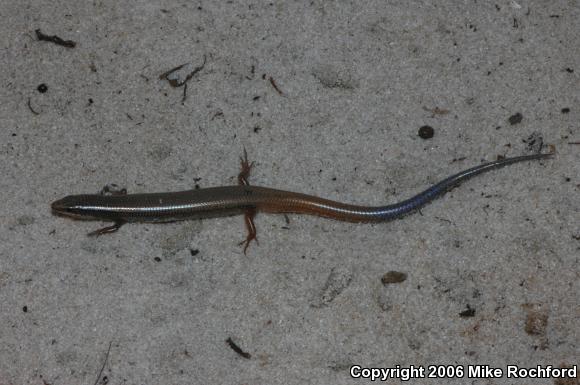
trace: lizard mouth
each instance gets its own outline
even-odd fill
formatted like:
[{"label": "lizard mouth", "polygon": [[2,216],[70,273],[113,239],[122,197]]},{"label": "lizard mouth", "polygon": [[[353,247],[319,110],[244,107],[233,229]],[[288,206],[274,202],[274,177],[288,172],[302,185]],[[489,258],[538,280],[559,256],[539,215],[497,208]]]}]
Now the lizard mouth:
[{"label": "lizard mouth", "polygon": [[72,218],[86,218],[86,215],[82,215],[82,214],[78,212],[76,205],[72,205],[70,201],[70,197],[65,197],[65,198],[55,201],[51,203],[51,210],[54,215]]}]

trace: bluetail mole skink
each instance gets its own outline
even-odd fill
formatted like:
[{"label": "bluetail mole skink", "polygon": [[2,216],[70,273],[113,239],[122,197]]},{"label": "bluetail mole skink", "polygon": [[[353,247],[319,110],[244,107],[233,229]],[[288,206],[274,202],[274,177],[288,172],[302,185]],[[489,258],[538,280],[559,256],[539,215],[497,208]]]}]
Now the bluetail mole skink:
[{"label": "bluetail mole skink", "polygon": [[238,177],[239,185],[207,188],[186,191],[138,194],[127,194],[126,190],[110,191],[106,188],[99,194],[70,195],[51,204],[54,214],[80,219],[96,219],[113,221],[113,225],[94,231],[89,235],[97,235],[114,232],[127,222],[167,222],[186,219],[214,217],[227,215],[244,214],[248,233],[244,243],[244,253],[251,241],[256,239],[256,229],[252,220],[257,212],[276,213],[295,213],[316,215],[342,221],[357,222],[380,222],[398,218],[415,211],[464,181],[482,173],[518,162],[545,159],[550,157],[554,154],[536,154],[502,159],[480,165],[452,175],[411,198],[391,205],[372,207],[342,203],[304,194],[256,186],[250,186],[247,179],[253,164],[249,164],[244,150],[244,156],[241,160],[242,169]]}]

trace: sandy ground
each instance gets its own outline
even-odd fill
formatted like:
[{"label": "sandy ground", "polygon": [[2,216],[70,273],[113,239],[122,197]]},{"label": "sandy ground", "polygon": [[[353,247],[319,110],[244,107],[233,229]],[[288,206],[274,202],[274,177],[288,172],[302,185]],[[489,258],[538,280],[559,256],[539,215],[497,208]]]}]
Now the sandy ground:
[{"label": "sandy ground", "polygon": [[[465,1],[434,5],[418,1],[129,1],[0,1],[0,175],[0,384],[370,384],[370,380],[350,378],[351,366],[387,368],[430,365],[559,366],[579,365],[580,133],[580,4],[576,1]],[[112,235],[89,239],[85,234],[104,225],[51,216],[49,202],[71,193],[92,193],[113,182],[133,192],[170,191],[235,183],[243,147],[256,163],[250,182],[356,203],[376,205],[403,200],[446,176],[488,160],[537,151],[541,143],[555,147],[555,159],[514,165],[473,179],[411,216],[383,224],[353,224],[306,216],[258,215],[258,242],[245,257],[237,243],[246,236],[241,216],[166,224],[131,224]],[[561,380],[468,379],[414,379],[409,383],[560,384]],[[435,129],[432,139],[421,139],[417,133],[424,124]],[[188,64],[161,80],[159,76],[182,64]],[[228,338],[243,351],[240,355],[226,342]]]}]

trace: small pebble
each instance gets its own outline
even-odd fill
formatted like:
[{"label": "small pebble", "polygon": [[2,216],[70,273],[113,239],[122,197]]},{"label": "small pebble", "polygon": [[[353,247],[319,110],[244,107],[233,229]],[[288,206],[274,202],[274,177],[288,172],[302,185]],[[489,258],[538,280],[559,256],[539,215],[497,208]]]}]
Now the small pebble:
[{"label": "small pebble", "polygon": [[511,116],[510,116],[508,120],[511,125],[513,125],[517,124],[521,122],[523,118],[523,115],[519,112],[515,114]]},{"label": "small pebble", "polygon": [[407,274],[402,272],[393,271],[389,271],[383,275],[381,279],[381,281],[385,286],[389,284],[398,283],[404,282],[407,278]]},{"label": "small pebble", "polygon": [[430,126],[426,125],[421,127],[420,127],[418,131],[418,136],[422,138],[423,139],[429,139],[433,137],[434,135],[434,129]]}]

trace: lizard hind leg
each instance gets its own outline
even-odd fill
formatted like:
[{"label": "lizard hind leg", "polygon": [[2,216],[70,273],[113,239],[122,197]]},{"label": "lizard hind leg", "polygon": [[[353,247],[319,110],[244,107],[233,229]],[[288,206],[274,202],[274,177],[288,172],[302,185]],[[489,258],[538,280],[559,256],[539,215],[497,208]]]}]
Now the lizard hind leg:
[{"label": "lizard hind leg", "polygon": [[251,170],[254,165],[254,162],[249,162],[248,159],[247,153],[245,147],[243,157],[240,157],[241,170],[238,176],[238,181],[239,185],[243,186],[247,186],[249,185],[249,181],[248,180]]},{"label": "lizard hind leg", "polygon": [[[258,244],[256,227],[253,220],[256,214],[256,208],[250,208],[245,211],[244,216],[245,223],[247,231],[247,235],[245,240],[239,243],[239,245],[244,245],[243,251],[245,256],[247,251],[247,250],[252,241],[254,241]],[[248,180],[251,170],[254,165],[254,162],[249,162],[246,149],[244,149],[243,157],[240,157],[241,170],[238,176],[238,182],[240,186],[248,186],[250,185]]]},{"label": "lizard hind leg", "polygon": [[243,251],[245,256],[248,248],[251,242],[254,241],[258,244],[257,233],[255,225],[253,220],[256,214],[256,209],[248,209],[245,213],[244,217],[246,226],[248,232],[245,240],[239,243],[239,245],[244,245]]}]

